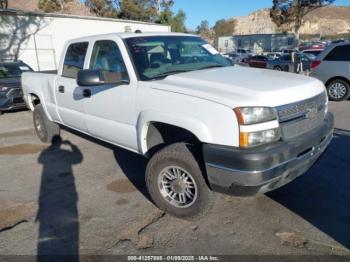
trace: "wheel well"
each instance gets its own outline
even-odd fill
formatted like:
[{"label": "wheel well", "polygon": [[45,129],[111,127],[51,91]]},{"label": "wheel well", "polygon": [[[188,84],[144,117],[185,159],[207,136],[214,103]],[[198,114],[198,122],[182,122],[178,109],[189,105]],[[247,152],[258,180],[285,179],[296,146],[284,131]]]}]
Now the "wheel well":
[{"label": "wheel well", "polygon": [[157,122],[151,122],[148,127],[147,136],[146,134],[147,154],[153,154],[153,153],[166,145],[172,144],[178,142],[187,142],[196,145],[200,144],[200,142],[196,136],[191,132],[185,129],[173,125]]},{"label": "wheel well", "polygon": [[339,76],[335,76],[337,77],[334,77],[328,80],[325,85],[326,85],[327,88],[329,84],[333,81],[337,79],[340,79],[344,81],[350,85],[350,80],[347,79],[347,78]]},{"label": "wheel well", "polygon": [[28,94],[30,95],[29,100],[29,105],[32,111],[33,109],[34,111],[34,107],[39,104],[41,103],[40,98],[36,95],[32,93]]}]

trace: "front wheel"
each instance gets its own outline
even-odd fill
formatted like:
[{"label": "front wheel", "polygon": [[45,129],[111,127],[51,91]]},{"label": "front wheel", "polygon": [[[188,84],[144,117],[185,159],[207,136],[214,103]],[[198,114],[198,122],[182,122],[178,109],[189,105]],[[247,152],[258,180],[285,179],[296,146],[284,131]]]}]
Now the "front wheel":
[{"label": "front wheel", "polygon": [[327,85],[327,90],[329,98],[332,101],[340,101],[347,100],[350,96],[350,87],[349,83],[341,79],[336,79],[332,81]]},{"label": "front wheel", "polygon": [[51,143],[54,137],[60,135],[60,130],[59,125],[53,122],[48,119],[44,110],[41,104],[39,104],[35,106],[33,113],[33,120],[35,131],[36,134],[41,141],[45,143]]},{"label": "front wheel", "polygon": [[177,143],[168,146],[159,151],[152,157],[147,166],[146,173],[146,185],[153,201],[159,208],[176,217],[191,219],[204,216],[211,208],[215,202],[216,194],[209,189],[206,182],[201,169],[200,164],[190,149],[192,145],[181,143]]}]

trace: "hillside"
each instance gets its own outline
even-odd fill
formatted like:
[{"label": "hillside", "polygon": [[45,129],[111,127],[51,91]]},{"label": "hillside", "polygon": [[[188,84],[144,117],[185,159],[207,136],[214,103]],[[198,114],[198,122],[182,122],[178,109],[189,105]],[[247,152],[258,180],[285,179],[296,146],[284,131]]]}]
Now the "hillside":
[{"label": "hillside", "polygon": [[[81,4],[78,0],[74,0],[74,1],[69,2],[64,5],[64,9],[61,13],[74,15],[91,16],[93,15],[85,5]],[[40,11],[38,8],[38,4],[39,0],[9,0],[8,3],[9,3],[9,7],[7,8],[14,9],[15,9],[27,11]]]},{"label": "hillside", "polygon": [[[348,33],[350,29],[350,7],[345,7],[331,6],[329,7],[325,7],[315,10],[306,16],[300,31],[301,34],[310,34],[333,35],[345,33]],[[269,14],[269,9],[262,9],[242,17],[232,17],[237,20],[236,30],[235,34],[248,34],[271,33],[279,32],[276,26],[272,21]]]}]

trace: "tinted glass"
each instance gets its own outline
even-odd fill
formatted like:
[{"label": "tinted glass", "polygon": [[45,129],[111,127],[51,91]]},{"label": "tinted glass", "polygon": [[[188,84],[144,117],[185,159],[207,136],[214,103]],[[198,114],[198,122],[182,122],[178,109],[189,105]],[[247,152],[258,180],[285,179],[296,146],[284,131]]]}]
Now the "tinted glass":
[{"label": "tinted glass", "polygon": [[0,64],[0,79],[7,78],[13,78],[20,77],[23,72],[33,71],[32,70],[29,66],[28,66],[25,64]]},{"label": "tinted glass", "polygon": [[155,37],[144,37],[130,38],[126,40],[130,53],[139,76],[144,81],[164,78],[169,75],[178,73],[204,69],[214,67],[232,66],[233,65],[222,56],[217,51],[201,38],[188,36],[159,36]]},{"label": "tinted glass", "polygon": [[76,78],[79,71],[83,69],[88,45],[87,41],[83,43],[77,43],[71,44],[68,48],[65,58],[63,68],[62,76],[72,78]]},{"label": "tinted glass", "polygon": [[111,82],[117,82],[121,80],[128,80],[128,76],[126,68],[120,51],[117,45],[114,41],[106,40],[104,41],[97,41],[94,46],[90,62],[90,69],[98,69],[104,71],[106,77],[112,78],[116,81]]},{"label": "tinted glass", "polygon": [[287,61],[291,61],[291,55],[283,55],[281,58],[282,60]]},{"label": "tinted glass", "polygon": [[333,49],[326,57],[325,60],[328,61],[350,61],[350,45],[345,45],[341,46],[338,46]]},{"label": "tinted glass", "polygon": [[310,54],[311,54],[315,56],[319,55],[322,51],[306,51],[303,53]]}]

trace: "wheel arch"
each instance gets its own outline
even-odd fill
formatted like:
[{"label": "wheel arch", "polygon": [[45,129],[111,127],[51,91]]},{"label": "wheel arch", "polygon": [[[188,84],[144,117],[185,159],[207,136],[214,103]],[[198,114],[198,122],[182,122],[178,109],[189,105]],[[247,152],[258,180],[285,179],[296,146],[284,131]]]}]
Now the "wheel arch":
[{"label": "wheel arch", "polygon": [[340,79],[344,81],[349,84],[350,87],[350,80],[345,77],[341,76],[337,76],[333,77],[326,81],[325,85],[326,85],[327,88],[329,84],[333,81],[337,79]]},{"label": "wheel arch", "polygon": [[203,123],[195,119],[190,119],[182,116],[182,118],[166,114],[150,112],[143,112],[139,118],[137,127],[138,135],[138,144],[140,153],[145,154],[151,153],[154,148],[161,145],[178,142],[193,142],[197,143],[210,142],[211,138],[208,127]]}]

